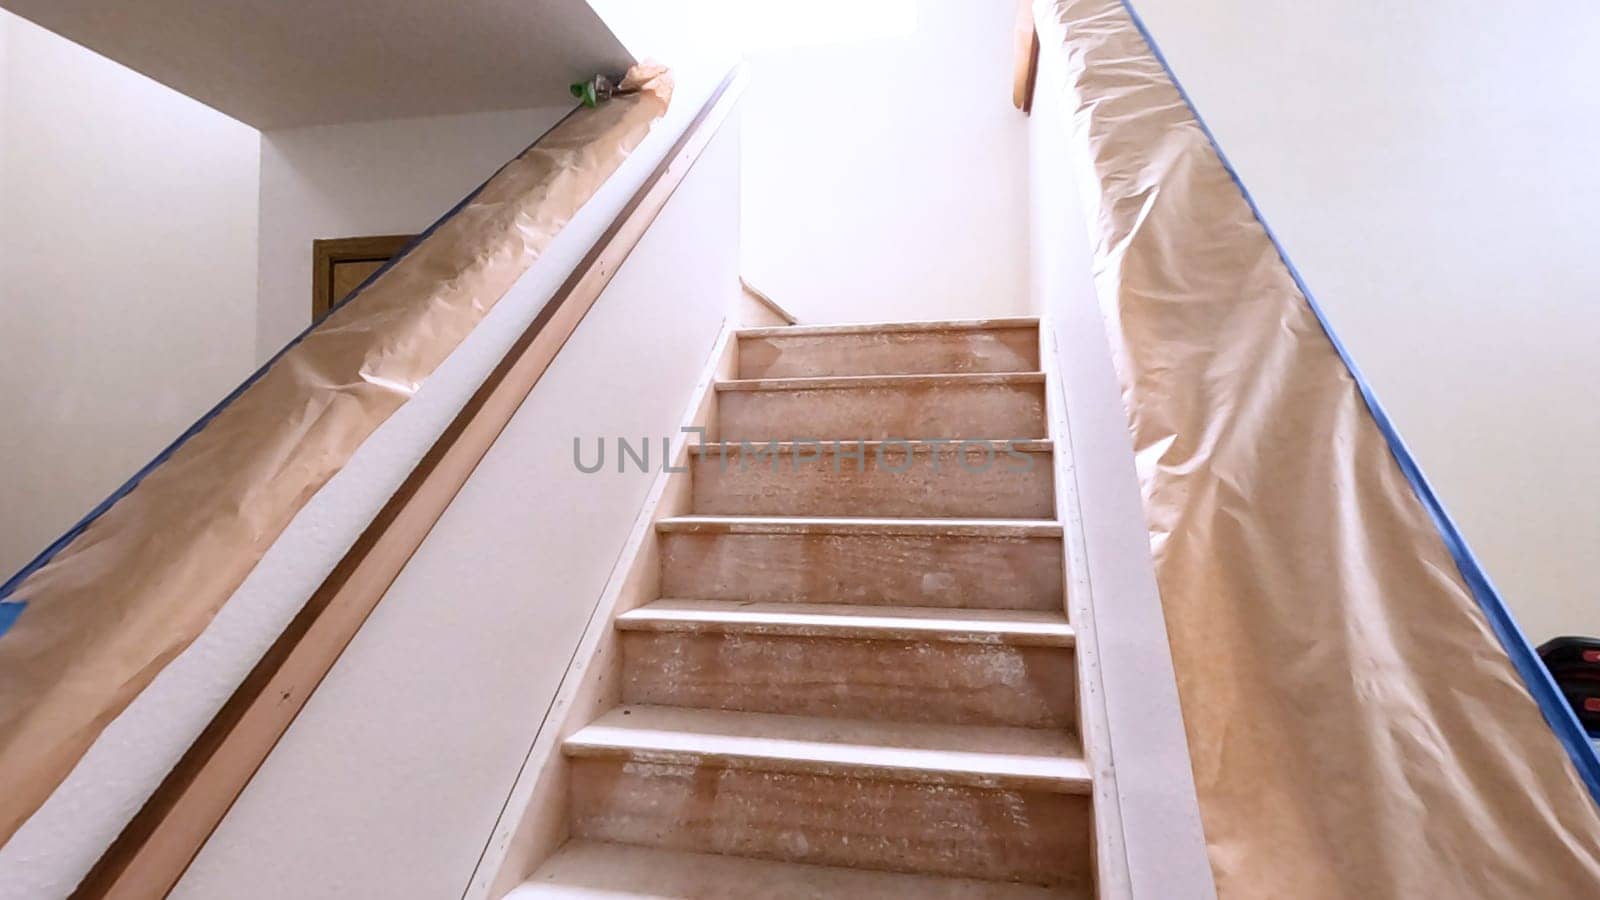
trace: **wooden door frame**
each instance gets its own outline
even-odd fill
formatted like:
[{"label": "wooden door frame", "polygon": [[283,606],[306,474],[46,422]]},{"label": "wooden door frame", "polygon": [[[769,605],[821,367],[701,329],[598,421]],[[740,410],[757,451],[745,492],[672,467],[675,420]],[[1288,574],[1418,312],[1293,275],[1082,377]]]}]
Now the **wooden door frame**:
[{"label": "wooden door frame", "polygon": [[391,259],[415,239],[416,235],[379,235],[371,236],[313,240],[313,285],[312,320],[316,321],[326,315],[335,299],[332,295],[334,268],[341,263],[364,262],[382,262]]}]

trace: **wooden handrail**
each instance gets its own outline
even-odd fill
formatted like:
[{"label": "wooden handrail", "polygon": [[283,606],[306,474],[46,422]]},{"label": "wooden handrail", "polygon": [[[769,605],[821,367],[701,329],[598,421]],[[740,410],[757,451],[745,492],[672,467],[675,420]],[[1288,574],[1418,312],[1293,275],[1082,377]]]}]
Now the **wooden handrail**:
[{"label": "wooden handrail", "polygon": [[757,303],[790,325],[798,324],[798,320],[795,316],[765,293],[752,285],[741,276],[739,280],[742,291]]},{"label": "wooden handrail", "polygon": [[715,135],[744,88],[743,66],[730,71],[685,131],[330,574],[77,888],[74,898],[158,898],[172,889],[264,760],[434,526]]},{"label": "wooden handrail", "polygon": [[1030,113],[1035,89],[1040,48],[1040,43],[1034,21],[1031,0],[1018,0],[1018,10],[1014,33],[1013,105],[1025,113]]}]

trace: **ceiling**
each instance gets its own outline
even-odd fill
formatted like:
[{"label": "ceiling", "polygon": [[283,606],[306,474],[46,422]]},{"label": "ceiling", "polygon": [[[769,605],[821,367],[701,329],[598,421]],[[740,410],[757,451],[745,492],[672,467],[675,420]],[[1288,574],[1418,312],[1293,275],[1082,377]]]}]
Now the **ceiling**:
[{"label": "ceiling", "polygon": [[621,73],[633,59],[585,0],[133,0],[0,0],[0,6],[259,129],[571,104],[568,84],[598,72]]}]

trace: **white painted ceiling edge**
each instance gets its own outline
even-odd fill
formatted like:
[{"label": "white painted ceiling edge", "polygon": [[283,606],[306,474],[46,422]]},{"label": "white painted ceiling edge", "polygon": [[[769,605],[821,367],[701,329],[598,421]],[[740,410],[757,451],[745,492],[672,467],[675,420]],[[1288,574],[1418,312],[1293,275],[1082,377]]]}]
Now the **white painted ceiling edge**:
[{"label": "white painted ceiling edge", "polygon": [[584,0],[347,0],[335,4],[313,0],[211,0],[199,4],[183,0],[0,0],[0,6],[260,130],[279,128],[570,104],[568,84],[600,72],[622,72],[635,60],[589,3]]}]

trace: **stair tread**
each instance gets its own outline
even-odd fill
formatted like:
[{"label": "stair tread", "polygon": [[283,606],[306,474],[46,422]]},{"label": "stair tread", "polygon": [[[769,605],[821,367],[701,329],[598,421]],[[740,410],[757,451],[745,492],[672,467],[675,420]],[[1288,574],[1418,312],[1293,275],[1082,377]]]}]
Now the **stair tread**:
[{"label": "stair tread", "polygon": [[814,534],[882,534],[903,535],[920,534],[976,536],[1060,538],[1063,526],[1057,521],[1046,519],[988,518],[921,518],[685,515],[663,518],[657,522],[657,532],[668,533]]},{"label": "stair tread", "polygon": [[722,766],[786,771],[822,772],[839,775],[964,784],[994,788],[1043,790],[1061,793],[1088,793],[1091,778],[1075,738],[1066,731],[994,726],[958,726],[850,720],[776,714],[635,705],[613,709],[569,738],[563,747],[568,755],[621,757],[662,763],[699,764],[710,761]]},{"label": "stair tread", "polygon": [[941,331],[980,331],[1038,327],[1039,321],[1036,317],[1000,317],[987,319],[938,320],[788,326],[774,326],[738,330],[738,338],[764,338],[794,336],[810,336]]},{"label": "stair tread", "polygon": [[892,640],[913,640],[1071,647],[1074,642],[1074,631],[1061,612],[999,609],[865,606],[834,604],[767,602],[762,603],[664,598],[617,616],[617,627],[624,630],[679,631]]},{"label": "stair tread", "polygon": [[932,373],[877,375],[840,375],[722,380],[715,384],[717,391],[776,391],[949,386],[964,386],[1042,384],[1045,380],[1044,372],[977,373]]},{"label": "stair tread", "polygon": [[955,878],[883,872],[785,862],[715,854],[665,850],[592,841],[570,840],[524,883],[506,895],[506,900],[539,900],[558,897],[570,900],[739,900],[758,895],[769,900],[832,900],[851,897],[914,897],[923,900],[1073,900],[1087,895],[1033,886]]},{"label": "stair tread", "polygon": [[874,451],[881,445],[893,448],[908,449],[913,453],[923,454],[941,450],[945,452],[960,452],[963,444],[1006,443],[1017,452],[1044,453],[1053,451],[1053,441],[1046,439],[1009,439],[996,437],[989,439],[889,440],[823,439],[800,441],[755,440],[741,441],[710,441],[692,444],[688,448],[691,454],[704,455],[720,452],[725,448],[730,452],[738,452],[742,444],[750,446],[753,452],[764,453],[774,446],[781,452],[789,452],[802,447],[808,452],[837,452],[839,445],[849,446],[853,451],[859,446]]}]

